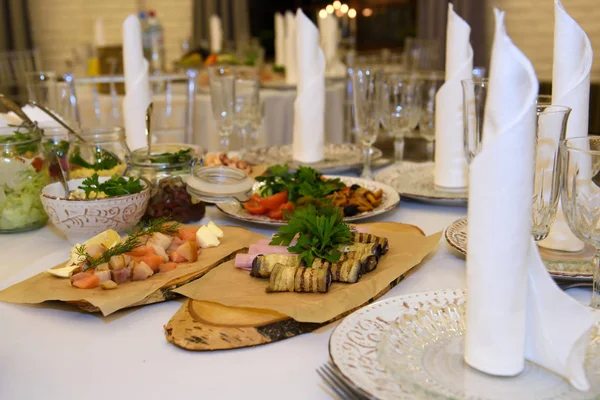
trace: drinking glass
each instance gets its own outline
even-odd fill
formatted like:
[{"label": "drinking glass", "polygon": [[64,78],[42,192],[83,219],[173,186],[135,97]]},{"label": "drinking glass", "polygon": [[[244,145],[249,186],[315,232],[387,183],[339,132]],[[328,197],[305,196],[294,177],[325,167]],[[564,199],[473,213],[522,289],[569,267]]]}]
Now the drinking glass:
[{"label": "drinking glass", "polygon": [[220,138],[220,143],[221,151],[229,151],[230,137],[233,132],[234,128],[235,96],[235,68],[226,66],[213,66],[208,68],[210,90],[212,111]]},{"label": "drinking glass", "polygon": [[440,69],[441,53],[441,48],[439,40],[427,39],[419,39],[410,37],[405,40],[404,46],[405,58],[405,65],[408,71],[438,70]]},{"label": "drinking glass", "polygon": [[[539,241],[546,238],[555,219],[559,197],[559,184],[561,164],[558,157],[559,143],[565,138],[567,122],[571,109],[567,107],[549,104],[543,104],[539,100],[536,109],[536,154],[534,178],[534,191],[532,195],[533,208],[532,213],[532,234],[535,240]],[[483,133],[484,109],[488,83],[486,79],[462,80],[464,108],[464,144],[467,161],[469,165],[473,159],[482,149]]]},{"label": "drinking glass", "polygon": [[261,112],[259,94],[259,73],[257,68],[249,67],[237,67],[235,70],[235,75],[234,96],[235,100],[234,117],[234,127],[239,131],[241,139],[241,147],[242,151],[250,146],[248,139],[253,139],[256,135],[258,127],[257,121],[260,122],[260,116]]},{"label": "drinking glass", "polygon": [[573,233],[582,241],[593,246],[596,250],[591,307],[600,308],[600,194],[600,136],[589,136],[564,140],[560,145],[560,158],[562,166],[561,183],[561,197],[562,207],[568,224]]},{"label": "drinking glass", "polygon": [[438,72],[433,72],[426,74],[423,78],[423,97],[421,118],[418,123],[420,136],[428,142],[433,142],[435,139],[435,98],[437,93],[444,81],[444,75]]},{"label": "drinking glass", "polygon": [[353,87],[353,117],[356,129],[355,133],[363,148],[364,159],[363,170],[360,178],[373,179],[373,175],[371,169],[371,163],[372,147],[377,138],[382,120],[383,114],[383,110],[387,109],[387,103],[389,100],[383,94],[385,86],[380,72],[367,68],[352,68],[351,76]]},{"label": "drinking glass", "polygon": [[383,125],[389,133],[394,139],[395,159],[398,164],[403,160],[404,150],[404,139],[415,126],[418,122],[421,114],[421,83],[414,74],[396,73],[384,73],[382,85],[385,85],[386,93],[388,97],[386,102],[381,104],[388,107],[383,109],[383,115],[382,119]]}]

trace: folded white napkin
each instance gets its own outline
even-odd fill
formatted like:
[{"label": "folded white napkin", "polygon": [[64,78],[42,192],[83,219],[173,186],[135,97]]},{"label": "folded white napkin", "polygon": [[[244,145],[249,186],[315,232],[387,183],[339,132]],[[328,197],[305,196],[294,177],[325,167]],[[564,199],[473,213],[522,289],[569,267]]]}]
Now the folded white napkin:
[{"label": "folded white napkin", "polygon": [[[593,50],[589,39],[586,34],[573,18],[568,15],[560,0],[555,0],[554,61],[553,65],[552,104],[571,107],[572,111],[569,117],[566,135],[569,138],[587,136],[588,132],[588,123],[590,80],[590,74],[593,58]],[[578,251],[584,248],[584,243],[575,237],[569,228],[560,205],[559,205],[556,218],[548,237],[538,244],[544,247],[565,251]]]},{"label": "folded white napkin", "polygon": [[[37,122],[39,127],[44,128],[54,128],[61,127],[61,125],[41,110],[39,108],[28,105],[25,105],[22,110],[32,121]],[[10,112],[6,114],[0,114],[0,126],[15,125],[20,125],[23,121],[14,112]]]},{"label": "folded white napkin", "polygon": [[339,41],[339,31],[338,18],[332,14],[328,14],[326,18],[319,18],[320,25],[321,45],[325,56],[326,64],[326,70],[325,75],[328,77],[344,77],[347,71],[346,66],[342,63],[338,57]]},{"label": "folded white napkin", "polygon": [[210,51],[215,54],[219,54],[222,50],[223,35],[222,26],[221,20],[219,16],[215,15],[211,15],[209,22],[210,38]]},{"label": "folded white napkin", "polygon": [[535,103],[538,85],[534,70],[530,62],[511,41],[504,29],[504,13],[496,9],[496,28],[492,52],[489,89],[485,109],[483,149],[471,162],[469,187],[467,279],[468,295],[466,322],[465,361],[474,368],[493,375],[512,376],[522,372],[525,358],[566,377],[577,389],[585,390],[589,387],[583,368],[584,356],[589,338],[589,330],[594,322],[591,311],[558,288],[547,272],[531,234],[531,221],[536,125]]},{"label": "folded white napkin", "polygon": [[472,79],[473,59],[473,51],[469,41],[470,33],[470,26],[457,15],[451,2],[448,6],[448,19],[447,28],[445,82],[441,87],[435,97],[435,156],[434,183],[439,186],[450,188],[466,188],[468,181],[468,169],[464,149],[463,112],[462,89],[461,80]]},{"label": "folded white napkin", "polygon": [[274,45],[275,53],[275,65],[280,66],[285,65],[285,22],[284,17],[280,12],[276,12],[274,17],[275,25],[275,47]]},{"label": "folded white napkin", "polygon": [[285,63],[286,83],[291,84],[296,84],[298,80],[297,71],[297,57],[296,24],[295,15],[291,12],[286,10],[285,17]]},{"label": "folded white napkin", "polygon": [[97,47],[102,47],[106,45],[105,28],[104,23],[104,19],[100,17],[99,17],[95,19],[94,32],[94,45]]},{"label": "folded white napkin", "polygon": [[298,89],[294,107],[293,142],[293,158],[298,161],[306,163],[314,163],[324,159],[324,131],[325,89],[325,58],[323,52],[319,46],[319,33],[315,25],[299,8],[296,17]]},{"label": "folded white napkin", "polygon": [[147,108],[151,101],[151,95],[148,76],[148,62],[143,55],[142,46],[141,25],[136,15],[132,14],[126,18],[123,24],[123,52],[125,83],[125,88],[126,94],[123,103],[127,144],[131,150],[147,146],[147,141],[145,133],[145,117]]}]

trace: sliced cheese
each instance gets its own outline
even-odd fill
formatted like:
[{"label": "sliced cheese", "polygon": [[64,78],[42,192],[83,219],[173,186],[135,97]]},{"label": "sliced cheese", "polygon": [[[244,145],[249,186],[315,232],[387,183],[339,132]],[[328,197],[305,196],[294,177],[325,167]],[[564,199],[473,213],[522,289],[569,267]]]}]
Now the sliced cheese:
[{"label": "sliced cheese", "polygon": [[215,223],[211,221],[207,226],[207,227],[216,237],[220,239],[223,238],[223,232]]},{"label": "sliced cheese", "polygon": [[196,238],[198,245],[202,248],[206,248],[215,247],[219,246],[220,242],[219,240],[208,227],[203,226],[196,232]]},{"label": "sliced cheese", "polygon": [[76,265],[68,265],[70,266],[65,266],[60,268],[50,269],[46,271],[52,275],[62,278],[70,278],[73,274],[74,270],[75,270],[80,267]]}]

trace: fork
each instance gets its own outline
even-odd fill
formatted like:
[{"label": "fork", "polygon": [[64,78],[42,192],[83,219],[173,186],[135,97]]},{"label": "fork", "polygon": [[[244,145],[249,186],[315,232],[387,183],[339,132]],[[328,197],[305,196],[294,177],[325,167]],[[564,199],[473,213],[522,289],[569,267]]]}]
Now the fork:
[{"label": "fork", "polygon": [[367,398],[348,382],[346,380],[331,362],[327,362],[319,368],[317,370],[318,375],[322,378],[325,383],[339,398],[344,399],[363,400]]}]

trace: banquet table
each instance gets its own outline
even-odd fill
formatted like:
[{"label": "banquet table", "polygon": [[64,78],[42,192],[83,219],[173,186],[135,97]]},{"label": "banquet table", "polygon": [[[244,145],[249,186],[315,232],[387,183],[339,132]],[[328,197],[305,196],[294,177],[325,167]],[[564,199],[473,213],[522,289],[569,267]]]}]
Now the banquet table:
[{"label": "banquet table", "polygon": [[[165,340],[163,327],[185,301],[181,299],[122,311],[106,317],[80,312],[73,308],[57,304],[19,305],[0,303],[1,328],[0,355],[0,399],[117,399],[213,398],[224,399],[252,398],[269,399],[327,399],[332,397],[315,370],[328,360],[328,343],[331,332],[338,323],[332,323],[314,332],[258,347],[226,351],[204,352],[190,352],[176,347]],[[67,259],[70,246],[55,230],[48,226],[35,232],[2,236],[0,271],[0,288],[6,287]],[[416,292],[450,288],[463,288],[465,284],[465,261],[447,245],[443,237],[434,251],[403,281],[386,294],[385,298]],[[417,225],[428,235],[443,230],[455,220],[466,216],[466,208],[431,205],[402,200],[397,209],[369,221],[393,221]],[[219,224],[236,224],[211,205],[201,223],[212,220]],[[589,303],[590,291],[586,289],[572,289],[568,292],[582,302]],[[262,234],[271,234],[273,230],[256,225],[243,225]]]}]

